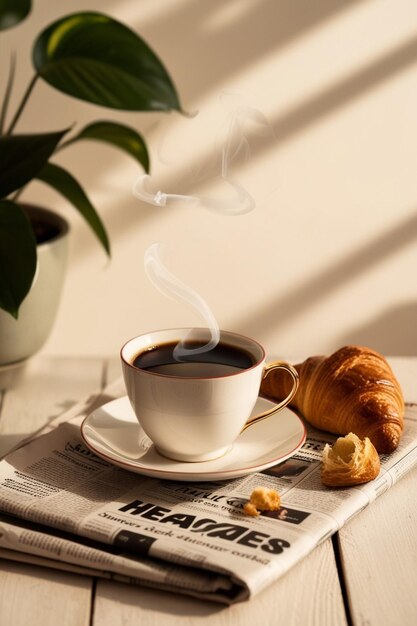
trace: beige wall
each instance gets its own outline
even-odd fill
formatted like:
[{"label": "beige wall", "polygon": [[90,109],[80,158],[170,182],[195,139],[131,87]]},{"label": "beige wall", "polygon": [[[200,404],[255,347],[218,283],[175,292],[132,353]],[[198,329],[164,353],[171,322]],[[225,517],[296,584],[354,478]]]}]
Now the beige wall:
[{"label": "beige wall", "polygon": [[234,166],[234,174],[257,201],[255,211],[235,218],[185,206],[157,208],[134,199],[130,188],[140,172],[130,158],[110,148],[88,143],[71,148],[56,159],[80,179],[100,212],[111,236],[113,255],[110,264],[74,210],[47,188],[34,182],[25,194],[26,199],[54,207],[68,216],[73,227],[69,270],[57,323],[44,351],[55,354],[116,354],[122,341],[152,328],[200,324],[198,316],[185,306],[166,299],[150,285],[143,271],[143,253],[152,242],[166,243],[168,267],[208,301],[221,327],[252,335],[265,343],[270,353],[294,355],[328,352],[347,342],[367,344],[388,354],[417,354],[417,4],[414,0],[345,2],[332,0],[99,0],[58,2],[35,0],[33,14],[24,24],[2,36],[2,56],[13,46],[18,49],[18,73],[14,102],[30,76],[30,44],[36,33],[56,17],[80,9],[102,10],[133,27],[151,44],[166,64],[178,88],[185,110],[201,112],[196,118],[154,114],[117,114],[73,100],[39,83],[18,128],[22,131],[57,129],[74,122],[120,118],[144,133],[151,152],[153,181],[161,190],[182,193],[219,193],[216,166],[220,172],[219,139],[226,123],[229,103],[253,106],[268,118],[271,134],[251,137],[249,161]]}]

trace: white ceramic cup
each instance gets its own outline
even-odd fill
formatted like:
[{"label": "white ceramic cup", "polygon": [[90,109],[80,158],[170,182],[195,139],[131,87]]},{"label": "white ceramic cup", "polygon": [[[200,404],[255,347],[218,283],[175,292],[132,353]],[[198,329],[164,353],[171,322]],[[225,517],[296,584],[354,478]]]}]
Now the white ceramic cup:
[{"label": "white ceramic cup", "polygon": [[[251,365],[245,369],[226,368],[221,375],[214,375],[204,364],[192,363],[187,375],[163,374],[132,365],[136,358],[141,354],[162,345],[183,340],[192,333],[193,339],[207,341],[207,329],[187,328],[155,331],[131,339],[121,349],[122,370],[128,396],[139,423],[162,455],[175,460],[195,462],[210,460],[224,455],[238,436],[245,428],[278,411],[290,402],[298,387],[298,374],[290,364],[281,361],[265,366],[265,351],[259,343],[249,337],[221,330],[220,343],[232,346],[250,355]],[[262,379],[275,369],[283,369],[293,377],[293,387],[291,393],[281,402],[268,411],[251,417],[259,392]]]}]

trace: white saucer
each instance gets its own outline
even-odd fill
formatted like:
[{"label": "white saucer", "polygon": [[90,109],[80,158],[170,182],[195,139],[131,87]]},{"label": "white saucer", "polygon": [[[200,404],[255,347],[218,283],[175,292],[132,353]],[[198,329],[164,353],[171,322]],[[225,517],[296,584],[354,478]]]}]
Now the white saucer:
[{"label": "white saucer", "polygon": [[[268,468],[287,459],[300,449],[306,439],[306,430],[300,418],[287,408],[252,426],[239,436],[227,454],[220,458],[203,462],[183,462],[171,460],[160,455],[137,421],[127,396],[109,402],[97,409],[84,420],[81,427],[81,435],[87,446],[97,455],[122,468],[148,476],[164,479],[187,481],[223,480],[236,478]],[[269,402],[259,398],[253,413],[258,413],[271,406]]]}]

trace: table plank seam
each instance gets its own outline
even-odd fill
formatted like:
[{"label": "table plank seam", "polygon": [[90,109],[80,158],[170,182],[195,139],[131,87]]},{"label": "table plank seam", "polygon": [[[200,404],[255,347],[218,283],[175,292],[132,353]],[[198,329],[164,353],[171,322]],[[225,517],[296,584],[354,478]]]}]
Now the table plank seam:
[{"label": "table plank seam", "polygon": [[339,541],[339,533],[335,532],[331,537],[336,567],[337,572],[341,591],[347,626],[354,626],[354,624],[350,607],[348,592],[345,578],[344,574],[344,570],[341,553]]},{"label": "table plank seam", "polygon": [[94,620],[96,604],[96,599],[97,581],[97,577],[93,577],[91,582],[91,586],[90,613],[89,622],[88,626],[93,626],[94,624]]}]

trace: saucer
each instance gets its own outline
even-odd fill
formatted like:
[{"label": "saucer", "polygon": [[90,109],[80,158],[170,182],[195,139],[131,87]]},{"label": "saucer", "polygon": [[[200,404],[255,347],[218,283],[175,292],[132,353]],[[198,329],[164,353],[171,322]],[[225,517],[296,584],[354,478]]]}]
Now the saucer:
[{"label": "saucer", "polygon": [[[109,402],[97,409],[85,418],[81,426],[81,435],[88,448],[101,458],[124,469],[151,477],[181,481],[214,481],[232,479],[263,470],[287,459],[300,449],[306,439],[306,430],[300,418],[288,408],[283,409],[244,431],[237,439],[225,455],[214,460],[202,462],[183,462],[171,460],[159,454],[139,424],[127,396]],[[271,406],[270,402],[259,398],[254,409],[254,415]]]}]

